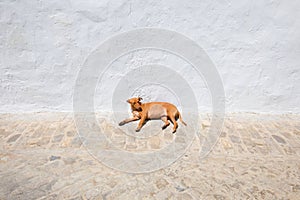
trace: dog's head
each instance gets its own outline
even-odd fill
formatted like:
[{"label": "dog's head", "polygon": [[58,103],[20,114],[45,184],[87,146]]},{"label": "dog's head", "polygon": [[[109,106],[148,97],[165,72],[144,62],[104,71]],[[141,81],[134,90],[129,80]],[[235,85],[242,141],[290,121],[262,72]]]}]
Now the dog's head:
[{"label": "dog's head", "polygon": [[141,111],[142,109],[141,105],[143,104],[140,102],[142,99],[141,97],[134,97],[136,98],[131,98],[126,101],[131,105],[131,109],[134,111]]}]

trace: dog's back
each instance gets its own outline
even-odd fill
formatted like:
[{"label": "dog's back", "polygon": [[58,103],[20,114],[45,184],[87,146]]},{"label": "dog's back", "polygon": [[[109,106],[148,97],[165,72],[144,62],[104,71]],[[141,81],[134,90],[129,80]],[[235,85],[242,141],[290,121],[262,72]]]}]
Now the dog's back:
[{"label": "dog's back", "polygon": [[144,103],[143,106],[144,112],[146,112],[149,119],[159,119],[162,117],[171,115],[175,116],[178,111],[175,105],[171,104],[172,103],[162,102],[150,102],[148,103]]}]

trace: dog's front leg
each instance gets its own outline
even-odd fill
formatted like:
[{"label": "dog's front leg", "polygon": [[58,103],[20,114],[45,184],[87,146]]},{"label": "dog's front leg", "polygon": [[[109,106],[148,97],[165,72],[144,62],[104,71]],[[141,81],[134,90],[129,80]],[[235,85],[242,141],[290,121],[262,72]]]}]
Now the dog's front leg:
[{"label": "dog's front leg", "polygon": [[139,132],[142,127],[144,124],[146,119],[146,115],[143,115],[141,118],[141,119],[136,130],[136,132]]},{"label": "dog's front leg", "polygon": [[136,117],[129,118],[124,120],[119,123],[119,126],[121,126],[127,123],[134,121],[139,120],[139,117],[135,116]]}]

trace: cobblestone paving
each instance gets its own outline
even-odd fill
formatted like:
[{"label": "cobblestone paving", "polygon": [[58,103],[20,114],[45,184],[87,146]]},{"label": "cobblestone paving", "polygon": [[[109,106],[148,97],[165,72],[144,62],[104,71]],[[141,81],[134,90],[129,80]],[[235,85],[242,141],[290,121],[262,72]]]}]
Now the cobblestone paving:
[{"label": "cobblestone paving", "polygon": [[[105,166],[91,156],[82,144],[77,134],[75,125],[71,114],[36,113],[19,115],[5,114],[0,115],[0,199],[299,199],[300,195],[300,116],[294,115],[231,114],[226,117],[224,127],[217,144],[209,155],[204,159],[199,159],[200,142],[197,136],[188,151],[172,165],[151,173],[134,174],[117,171]],[[153,151],[164,147],[173,141],[176,135],[170,134],[172,127],[168,127],[164,132],[143,141],[116,133],[109,136],[119,147],[129,151]],[[199,123],[201,134],[205,135],[210,126],[209,117],[202,117]],[[118,129],[102,121],[102,125],[107,129]]]}]

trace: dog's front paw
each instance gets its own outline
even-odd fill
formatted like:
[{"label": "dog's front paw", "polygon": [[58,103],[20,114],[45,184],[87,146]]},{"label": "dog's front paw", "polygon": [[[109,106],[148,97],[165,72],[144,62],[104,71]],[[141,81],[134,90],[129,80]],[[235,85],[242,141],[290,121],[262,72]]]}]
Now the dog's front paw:
[{"label": "dog's front paw", "polygon": [[139,129],[134,130],[137,132],[138,132],[141,130]]},{"label": "dog's front paw", "polygon": [[123,121],[119,123],[119,126],[122,126],[126,123]]}]

